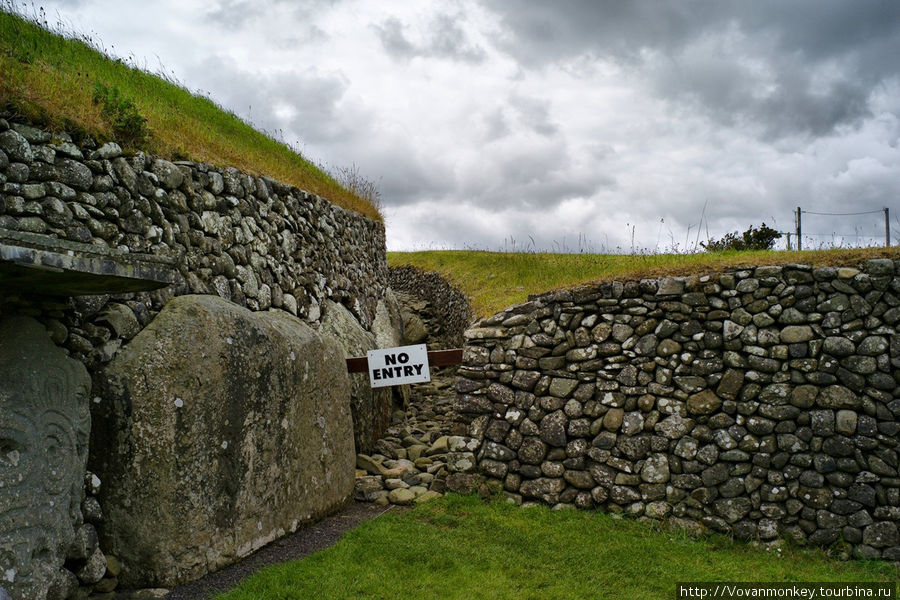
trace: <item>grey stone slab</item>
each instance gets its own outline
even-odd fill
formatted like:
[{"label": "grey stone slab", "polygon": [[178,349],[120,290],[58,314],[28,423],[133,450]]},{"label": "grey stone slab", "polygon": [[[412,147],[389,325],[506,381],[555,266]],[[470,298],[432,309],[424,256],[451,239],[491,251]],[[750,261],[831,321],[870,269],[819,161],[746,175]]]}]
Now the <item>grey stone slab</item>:
[{"label": "grey stone slab", "polygon": [[0,229],[0,294],[36,293],[59,296],[148,291],[169,285],[175,278],[175,258],[142,254],[132,254],[105,247],[55,238],[48,235]]}]

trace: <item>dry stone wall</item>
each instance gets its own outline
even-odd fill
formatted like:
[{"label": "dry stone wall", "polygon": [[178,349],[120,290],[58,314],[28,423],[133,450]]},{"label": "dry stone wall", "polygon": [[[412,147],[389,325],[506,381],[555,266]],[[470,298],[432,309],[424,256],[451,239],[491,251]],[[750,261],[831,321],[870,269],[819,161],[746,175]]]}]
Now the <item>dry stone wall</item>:
[{"label": "dry stone wall", "polygon": [[176,258],[180,267],[176,284],[149,297],[152,310],[159,310],[168,298],[189,293],[218,295],[255,311],[275,307],[317,322],[322,300],[328,298],[346,305],[366,328],[370,326],[387,281],[383,225],[329,203],[324,199],[266,177],[256,177],[237,170],[190,162],[172,162],[141,153],[126,155],[115,142],[98,146],[90,137],[75,145],[71,137],[0,119],[0,228],[51,235],[75,241]]},{"label": "dry stone wall", "polygon": [[900,261],[878,258],[856,268],[814,268],[804,265],[767,266],[706,276],[605,283],[546,294],[481,321],[468,331],[463,365],[458,372],[458,412],[479,445],[473,455],[483,476],[499,481],[513,500],[604,509],[767,541],[786,537],[801,543],[838,547],[856,557],[900,560],[900,458],[897,451],[900,408]]},{"label": "dry stone wall", "polygon": [[419,319],[423,326],[421,335],[428,338],[429,348],[459,348],[463,342],[463,333],[472,323],[474,316],[468,299],[463,292],[444,279],[440,274],[410,266],[402,266],[389,268],[389,279],[391,288],[418,300],[418,305],[407,311],[411,317]]}]

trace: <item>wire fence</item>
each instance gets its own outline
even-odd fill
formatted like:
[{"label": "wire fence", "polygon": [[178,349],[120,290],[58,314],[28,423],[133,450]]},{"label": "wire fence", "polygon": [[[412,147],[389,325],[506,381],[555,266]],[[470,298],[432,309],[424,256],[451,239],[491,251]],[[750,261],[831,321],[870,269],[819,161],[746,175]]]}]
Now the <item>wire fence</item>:
[{"label": "wire fence", "polygon": [[[854,247],[891,246],[893,237],[895,244],[900,242],[900,221],[895,217],[895,223],[892,227],[890,220],[890,209],[886,207],[875,210],[848,212],[830,212],[810,211],[798,207],[794,213],[796,228],[792,231],[781,231],[787,249],[837,248]],[[827,220],[815,219],[810,223],[803,218],[807,215],[817,217],[850,217],[871,215],[882,214],[884,219],[873,219],[870,223],[853,226],[853,233],[835,230],[829,232],[821,230],[829,225]],[[840,229],[846,229],[849,223],[843,222]],[[811,225],[814,231],[803,230]]]}]

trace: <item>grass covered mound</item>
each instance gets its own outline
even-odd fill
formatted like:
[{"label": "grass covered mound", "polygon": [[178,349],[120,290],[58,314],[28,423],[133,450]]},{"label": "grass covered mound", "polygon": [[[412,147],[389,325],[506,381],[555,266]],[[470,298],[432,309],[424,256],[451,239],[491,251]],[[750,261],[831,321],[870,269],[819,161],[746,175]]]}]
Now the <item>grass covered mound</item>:
[{"label": "grass covered mound", "polygon": [[[92,136],[100,141],[115,140],[129,150],[143,150],[171,160],[190,160],[222,166],[232,166],[255,175],[265,175],[324,197],[336,204],[376,220],[382,219],[374,203],[340,185],[330,174],[305,159],[286,144],[268,137],[206,98],[192,94],[176,84],[107,56],[96,49],[98,43],[86,34],[74,39],[48,30],[14,14],[16,7],[14,0],[0,0],[0,111],[57,131],[67,131],[77,136]],[[43,11],[35,17],[41,21]]]},{"label": "grass covered mound", "polygon": [[812,581],[895,581],[898,569],[886,562],[837,562],[823,553],[793,549],[767,550],[719,536],[698,538],[594,511],[552,511],[545,507],[520,508],[499,501],[487,503],[477,497],[449,495],[405,513],[388,513],[346,534],[336,546],[300,561],[270,567],[251,577],[217,600],[295,599],[316,598],[323,600],[354,598],[379,599],[414,598],[418,600],[489,598],[499,600],[646,599],[675,598],[675,582],[720,581],[794,582]]},{"label": "grass covered mound", "polygon": [[867,249],[842,249],[795,252],[775,251],[758,251],[682,254],[585,254],[517,253],[473,251],[450,251],[394,252],[388,253],[389,266],[408,265],[439,273],[469,296],[475,313],[479,317],[489,316],[509,306],[526,301],[529,295],[596,281],[635,279],[668,275],[704,274],[742,266],[757,266],[796,263],[817,265],[853,265],[872,258],[886,257],[900,259],[900,248],[871,248]]}]

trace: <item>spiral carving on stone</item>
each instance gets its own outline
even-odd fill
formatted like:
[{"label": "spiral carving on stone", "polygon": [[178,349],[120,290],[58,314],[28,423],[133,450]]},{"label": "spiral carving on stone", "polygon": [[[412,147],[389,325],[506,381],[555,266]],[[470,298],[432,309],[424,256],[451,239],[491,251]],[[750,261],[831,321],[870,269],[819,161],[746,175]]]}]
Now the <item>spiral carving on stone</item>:
[{"label": "spiral carving on stone", "polygon": [[9,317],[0,322],[0,583],[15,597],[43,598],[64,560],[67,549],[73,538],[75,524],[79,521],[90,426],[88,401],[90,379],[83,365],[67,357],[64,352],[53,344],[44,328],[35,320],[24,317]]}]

